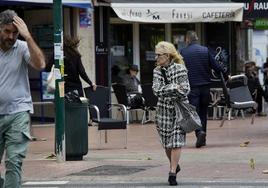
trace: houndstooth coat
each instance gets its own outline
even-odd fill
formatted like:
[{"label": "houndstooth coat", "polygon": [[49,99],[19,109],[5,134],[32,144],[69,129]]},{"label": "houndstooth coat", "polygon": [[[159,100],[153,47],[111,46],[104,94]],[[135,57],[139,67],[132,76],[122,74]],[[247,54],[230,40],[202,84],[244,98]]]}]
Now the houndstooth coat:
[{"label": "houndstooth coat", "polygon": [[[160,141],[164,148],[177,148],[185,145],[185,133],[180,130],[178,125],[175,124],[175,108],[173,104],[174,100],[178,100],[188,102],[187,96],[190,90],[186,67],[182,64],[179,64],[172,61],[167,67],[163,68],[166,72],[166,76],[169,83],[170,84],[166,84],[163,76],[161,72],[161,67],[159,66],[154,69],[153,78],[153,84],[152,88],[154,93],[158,98],[157,108],[156,113],[156,126],[158,133],[160,137]],[[177,89],[179,84],[179,90]]]}]

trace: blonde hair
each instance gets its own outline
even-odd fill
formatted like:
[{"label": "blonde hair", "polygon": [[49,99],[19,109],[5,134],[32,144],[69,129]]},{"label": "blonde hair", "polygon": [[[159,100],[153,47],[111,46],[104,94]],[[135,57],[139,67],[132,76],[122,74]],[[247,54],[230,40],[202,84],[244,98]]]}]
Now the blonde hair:
[{"label": "blonde hair", "polygon": [[176,49],[174,45],[171,43],[166,41],[162,41],[158,43],[155,47],[155,53],[158,54],[168,54],[170,55],[170,59],[179,64],[184,64],[183,58]]}]

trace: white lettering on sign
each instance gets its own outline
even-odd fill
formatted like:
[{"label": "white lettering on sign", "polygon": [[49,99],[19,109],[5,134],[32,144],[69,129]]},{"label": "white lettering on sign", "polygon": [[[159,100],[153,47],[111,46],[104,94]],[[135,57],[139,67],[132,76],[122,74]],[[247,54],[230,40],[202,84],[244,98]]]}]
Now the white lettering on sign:
[{"label": "white lettering on sign", "polygon": [[[247,10],[251,12],[251,11],[256,10],[268,10],[268,2],[254,2],[254,4],[250,3],[245,3],[244,6],[244,10]],[[253,9],[252,7],[253,4]]]},{"label": "white lettering on sign", "polygon": [[254,10],[268,10],[268,2],[264,3],[260,3],[256,2],[254,4]]},{"label": "white lettering on sign", "polygon": [[98,44],[95,48],[97,54],[107,54],[108,51],[106,47],[102,46],[98,46]]}]

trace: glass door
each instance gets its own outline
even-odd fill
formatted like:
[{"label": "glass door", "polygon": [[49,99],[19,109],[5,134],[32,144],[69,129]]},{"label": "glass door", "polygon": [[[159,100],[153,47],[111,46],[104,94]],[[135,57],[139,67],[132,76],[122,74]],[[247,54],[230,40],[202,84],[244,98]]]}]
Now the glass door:
[{"label": "glass door", "polygon": [[155,56],[154,49],[156,44],[161,41],[165,40],[165,25],[163,24],[140,24],[140,70],[141,80],[142,84],[148,83],[152,83],[153,75],[153,70],[155,66]]},{"label": "glass door", "polygon": [[189,24],[172,24],[172,32],[171,34],[172,38],[172,42],[178,51],[179,51],[183,48],[186,47],[185,38],[186,34],[188,30],[195,30],[195,24],[191,23],[187,23]]},{"label": "glass door", "polygon": [[111,42],[111,75],[112,83],[120,83],[122,78],[125,73],[127,68],[129,67],[129,65],[133,64],[133,49],[132,28],[132,24],[111,24],[111,30],[110,28],[111,34],[111,38],[110,36]]}]

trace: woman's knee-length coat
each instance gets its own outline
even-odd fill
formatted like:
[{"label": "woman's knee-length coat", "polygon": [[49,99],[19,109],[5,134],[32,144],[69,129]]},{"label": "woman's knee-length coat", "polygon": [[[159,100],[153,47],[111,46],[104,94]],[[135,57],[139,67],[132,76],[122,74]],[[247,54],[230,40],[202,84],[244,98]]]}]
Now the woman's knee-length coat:
[{"label": "woman's knee-length coat", "polygon": [[[175,112],[174,101],[177,100],[185,102],[189,102],[187,96],[190,90],[190,88],[187,74],[187,70],[184,64],[179,64],[172,61],[167,67],[162,67],[158,66],[154,69],[153,78],[153,84],[152,88],[154,93],[158,98],[157,108],[156,113],[156,127],[158,132],[160,136],[160,140],[164,148],[177,148],[183,146],[185,143],[185,135],[180,129],[179,125],[175,125]],[[160,69],[164,69],[168,82],[166,85],[164,78]]]}]

